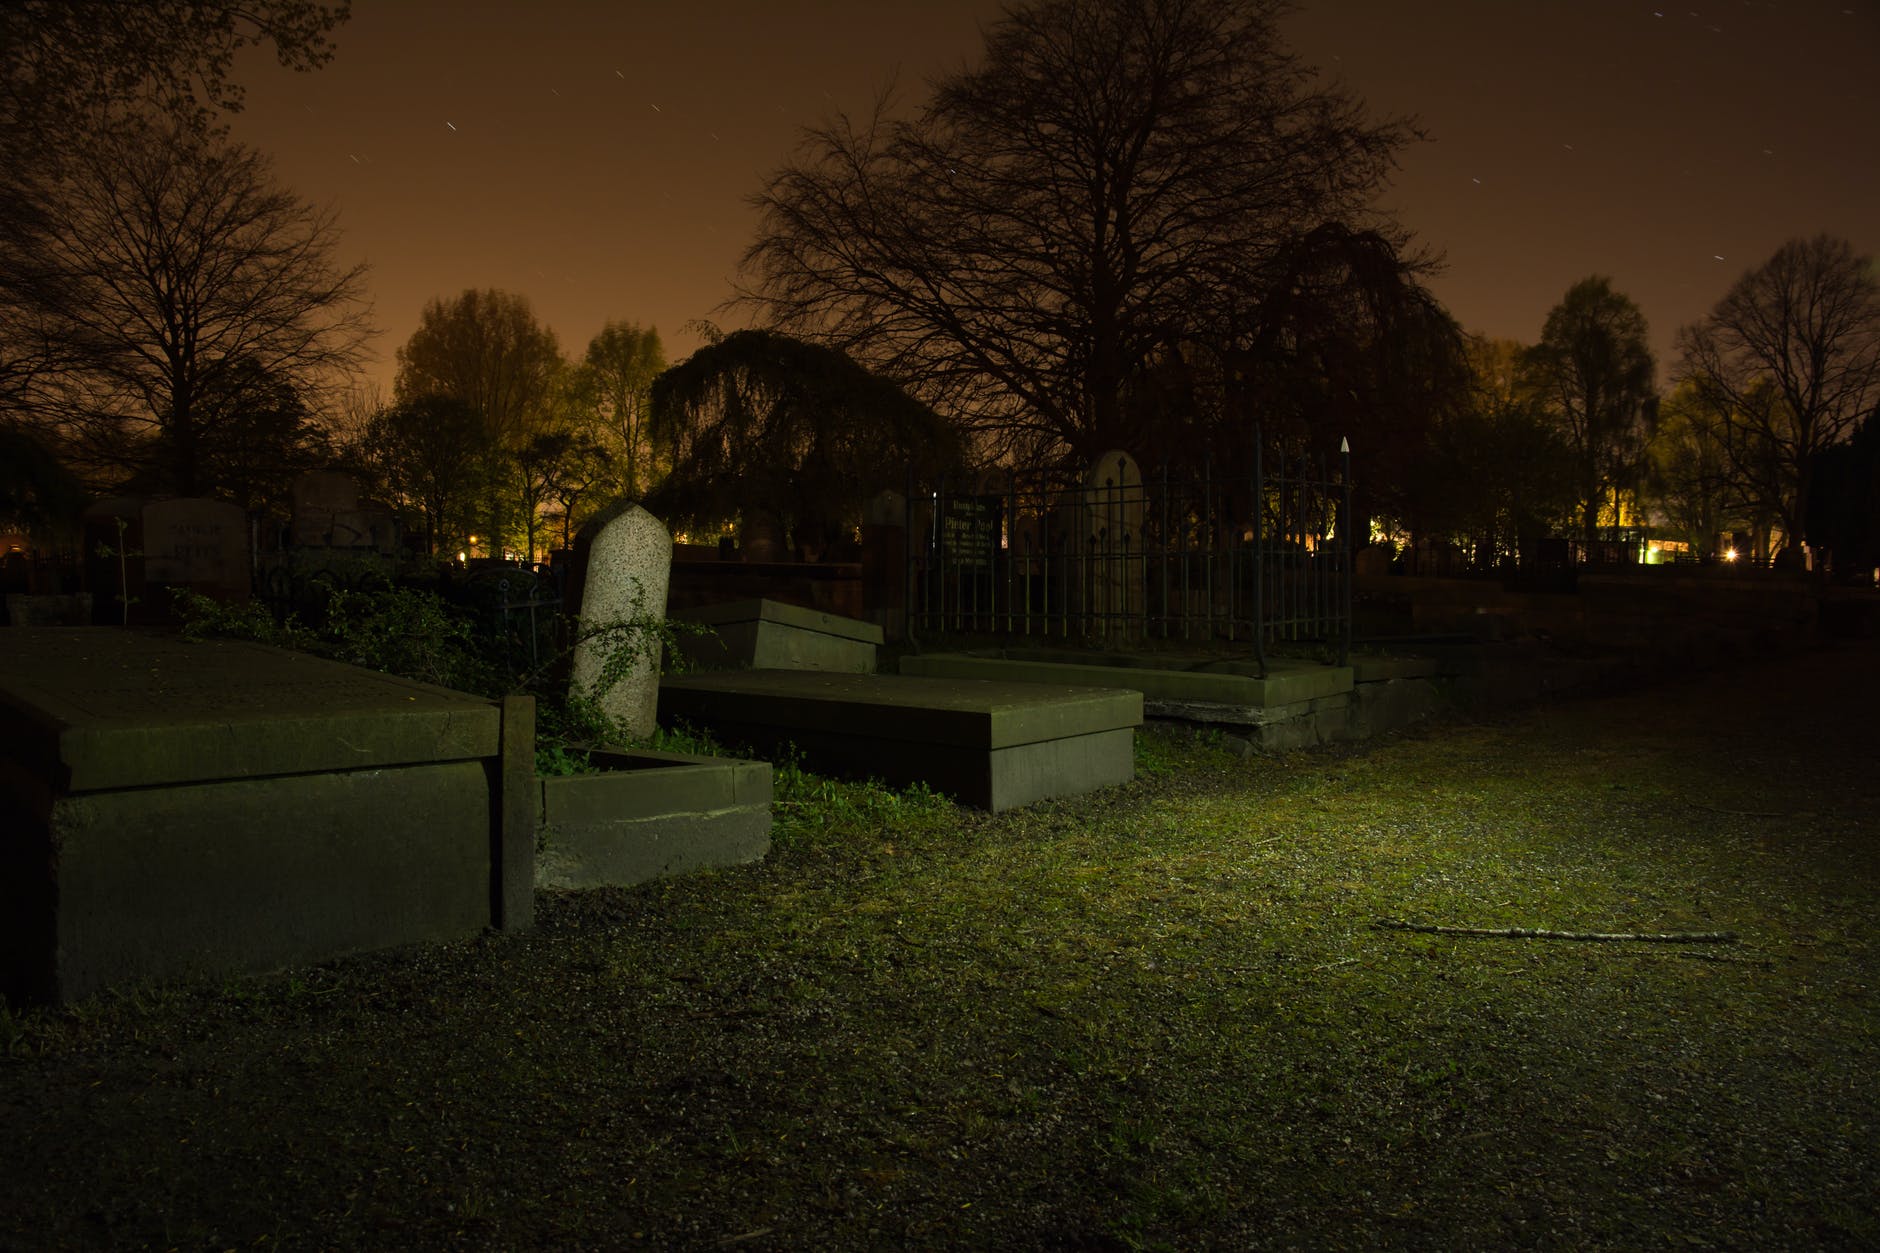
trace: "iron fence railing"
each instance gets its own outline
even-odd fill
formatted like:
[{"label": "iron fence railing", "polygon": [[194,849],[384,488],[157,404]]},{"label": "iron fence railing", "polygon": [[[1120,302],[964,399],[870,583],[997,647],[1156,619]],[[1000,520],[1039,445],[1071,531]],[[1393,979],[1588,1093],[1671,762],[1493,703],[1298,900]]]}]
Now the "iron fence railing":
[{"label": "iron fence railing", "polygon": [[1340,519],[1350,517],[1348,456],[1341,455],[1335,473],[1324,458],[1292,457],[1272,467],[1256,451],[1251,475],[1223,475],[1210,463],[1188,476],[1164,466],[1147,474],[1127,454],[1107,453],[1078,481],[1059,474],[1010,471],[908,486],[906,617],[915,636],[966,633],[1126,647],[1158,640],[1244,646],[1264,667],[1270,643],[1309,642],[1332,647],[1343,661],[1349,649],[1351,549]]}]

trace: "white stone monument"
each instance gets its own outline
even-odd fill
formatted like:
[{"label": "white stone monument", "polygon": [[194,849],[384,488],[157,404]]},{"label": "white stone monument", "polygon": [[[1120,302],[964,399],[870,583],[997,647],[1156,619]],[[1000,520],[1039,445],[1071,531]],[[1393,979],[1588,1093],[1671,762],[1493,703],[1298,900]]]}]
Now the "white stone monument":
[{"label": "white stone monument", "polygon": [[659,683],[660,650],[657,640],[638,632],[629,638],[612,632],[591,639],[586,638],[599,627],[622,621],[659,622],[665,616],[673,543],[667,527],[639,506],[630,503],[612,512],[594,531],[588,547],[579,624],[581,635],[574,652],[572,678],[577,690],[591,694],[602,677],[608,654],[626,642],[639,647],[640,655],[633,666],[598,698],[602,710],[635,737],[649,736],[655,728]]}]

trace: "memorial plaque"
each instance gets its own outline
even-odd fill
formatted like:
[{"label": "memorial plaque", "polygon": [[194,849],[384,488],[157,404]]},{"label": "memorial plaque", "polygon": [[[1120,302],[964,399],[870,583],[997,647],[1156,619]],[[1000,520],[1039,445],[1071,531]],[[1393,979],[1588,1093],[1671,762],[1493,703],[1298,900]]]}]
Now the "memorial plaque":
[{"label": "memorial plaque", "polygon": [[994,565],[1000,545],[1003,515],[1003,496],[944,496],[938,539],[943,549],[947,566],[964,569],[989,569]]}]

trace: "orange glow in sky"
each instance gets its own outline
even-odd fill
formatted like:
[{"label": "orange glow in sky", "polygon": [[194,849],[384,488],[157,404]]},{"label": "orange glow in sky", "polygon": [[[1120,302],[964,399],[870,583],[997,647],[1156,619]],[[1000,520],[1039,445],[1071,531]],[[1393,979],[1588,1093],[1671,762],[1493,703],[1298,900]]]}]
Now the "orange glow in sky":
[{"label": "orange glow in sky", "polygon": [[[718,309],[755,220],[744,199],[792,152],[799,130],[838,109],[863,112],[898,69],[902,95],[919,103],[926,78],[978,55],[980,26],[1000,10],[987,0],[724,0],[710,5],[581,0],[404,0],[356,5],[331,66],[292,76],[257,54],[240,65],[250,98],[234,134],[276,156],[280,179],[308,199],[338,207],[347,261],[367,259],[380,336],[373,379],[389,389],[394,357],[427,300],[477,286],[523,293],[573,356],[610,317],[657,325],[674,360],[699,343],[682,325],[699,318],[742,324]],[[1504,0],[1321,0],[1283,24],[1295,50],[1385,114],[1417,114],[1432,139],[1408,151],[1386,203],[1447,266],[1431,284],[1466,329],[1533,342],[1549,309],[1577,279],[1603,273],[1643,307],[1664,372],[1673,334],[1788,238],[1825,231],[1880,251],[1880,164],[1869,156],[1880,96],[1880,6],[1868,0],[1813,0],[1699,9],[1605,0],[1545,4]]]}]

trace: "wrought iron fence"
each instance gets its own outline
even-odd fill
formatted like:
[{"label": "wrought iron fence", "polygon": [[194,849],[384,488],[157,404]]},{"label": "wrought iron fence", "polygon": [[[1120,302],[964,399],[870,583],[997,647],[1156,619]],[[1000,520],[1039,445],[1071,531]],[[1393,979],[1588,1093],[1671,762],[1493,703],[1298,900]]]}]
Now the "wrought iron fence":
[{"label": "wrought iron fence", "polygon": [[1350,516],[1348,457],[1332,473],[1324,458],[1293,458],[1271,469],[1256,450],[1251,476],[1219,474],[1211,463],[1189,477],[1163,467],[1146,474],[1127,454],[1107,453],[1079,482],[1051,473],[1005,472],[926,484],[908,483],[906,617],[915,636],[960,633],[1126,647],[1156,640],[1244,646],[1265,666],[1267,645],[1282,641],[1327,644],[1345,658],[1350,640],[1350,545],[1339,519]]},{"label": "wrought iron fence", "polygon": [[526,663],[527,669],[534,672],[566,651],[571,639],[571,624],[561,611],[565,597],[566,570],[519,566],[500,567],[494,573],[494,604],[489,607],[498,638],[512,668]]}]

